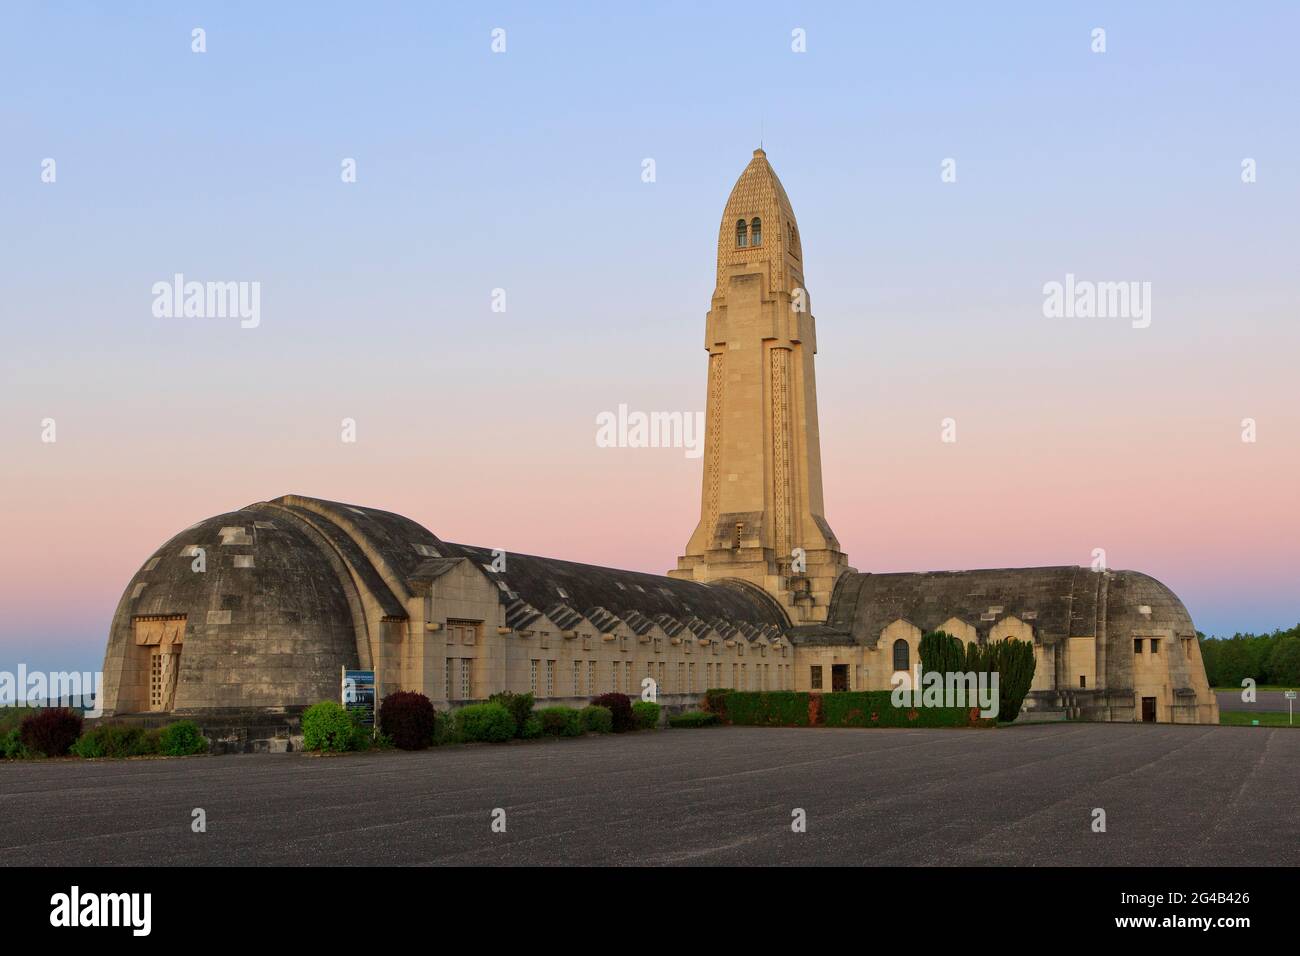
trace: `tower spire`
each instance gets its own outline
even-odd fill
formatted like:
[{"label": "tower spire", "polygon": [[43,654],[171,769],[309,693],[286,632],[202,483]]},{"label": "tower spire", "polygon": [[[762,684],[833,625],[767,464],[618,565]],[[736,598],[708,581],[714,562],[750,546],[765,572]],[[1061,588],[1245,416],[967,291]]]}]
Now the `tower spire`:
[{"label": "tower spire", "polygon": [[798,226],[788,197],[760,144],[729,196],[721,222],[717,250],[717,281],[706,323],[705,347],[709,354],[704,469],[700,520],[672,576],[705,581],[724,577],[750,580],[781,601],[794,622],[824,621],[835,580],[848,566],[824,514],[814,369],[815,325],[805,284]]}]

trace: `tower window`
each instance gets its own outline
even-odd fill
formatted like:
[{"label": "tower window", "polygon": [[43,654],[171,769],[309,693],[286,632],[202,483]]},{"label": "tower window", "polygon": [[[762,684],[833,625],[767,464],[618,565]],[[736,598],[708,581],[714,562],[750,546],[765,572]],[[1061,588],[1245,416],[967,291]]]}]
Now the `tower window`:
[{"label": "tower window", "polygon": [[742,219],[738,221],[736,229],[736,248],[745,248],[747,245],[747,223]]},{"label": "tower window", "polygon": [[751,240],[751,245],[757,247],[761,245],[762,236],[761,229],[761,218],[755,217],[752,221],[750,226]]}]

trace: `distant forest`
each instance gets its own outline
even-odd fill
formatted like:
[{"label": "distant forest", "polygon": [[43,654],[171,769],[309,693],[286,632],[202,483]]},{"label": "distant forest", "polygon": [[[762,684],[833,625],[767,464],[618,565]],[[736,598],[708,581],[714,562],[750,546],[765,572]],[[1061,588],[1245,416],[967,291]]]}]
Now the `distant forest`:
[{"label": "distant forest", "polygon": [[1287,630],[1279,630],[1267,635],[1236,634],[1229,638],[1206,637],[1198,632],[1198,638],[1209,682],[1213,686],[1226,686],[1239,687],[1243,679],[1252,678],[1260,685],[1285,685],[1291,687],[1300,686],[1300,623]]}]

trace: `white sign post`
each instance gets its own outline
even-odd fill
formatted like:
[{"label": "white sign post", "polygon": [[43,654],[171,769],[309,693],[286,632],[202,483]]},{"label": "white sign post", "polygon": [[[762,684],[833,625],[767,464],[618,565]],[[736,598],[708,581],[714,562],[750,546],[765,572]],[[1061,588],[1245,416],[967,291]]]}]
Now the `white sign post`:
[{"label": "white sign post", "polygon": [[1297,693],[1294,689],[1285,691],[1285,696],[1288,701],[1288,721],[1289,725],[1293,723],[1293,710],[1294,702],[1297,697]]}]

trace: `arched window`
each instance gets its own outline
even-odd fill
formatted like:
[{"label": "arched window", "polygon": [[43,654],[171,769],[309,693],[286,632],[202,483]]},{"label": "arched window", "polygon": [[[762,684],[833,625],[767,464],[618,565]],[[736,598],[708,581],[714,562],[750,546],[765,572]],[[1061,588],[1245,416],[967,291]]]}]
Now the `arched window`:
[{"label": "arched window", "polygon": [[738,221],[736,229],[736,248],[745,248],[747,245],[747,225],[744,219]]},{"label": "arched window", "polygon": [[751,233],[751,245],[756,247],[761,245],[762,236],[761,229],[761,222],[760,218],[756,217],[752,219],[750,231]]},{"label": "arched window", "polygon": [[904,639],[899,638],[893,643],[893,669],[896,671],[910,671],[910,650],[908,642]]}]

